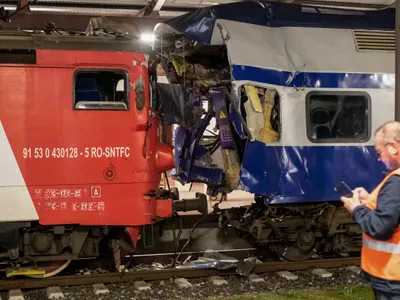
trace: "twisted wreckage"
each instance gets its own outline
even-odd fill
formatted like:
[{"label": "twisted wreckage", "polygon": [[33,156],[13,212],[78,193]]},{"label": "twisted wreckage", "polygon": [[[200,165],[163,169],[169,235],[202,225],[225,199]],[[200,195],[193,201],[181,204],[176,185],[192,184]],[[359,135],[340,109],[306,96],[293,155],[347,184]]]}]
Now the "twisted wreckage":
[{"label": "twisted wreckage", "polygon": [[255,203],[250,206],[225,210],[220,223],[232,225],[240,235],[259,245],[268,247],[284,258],[290,260],[303,260],[315,253],[350,253],[360,251],[361,231],[341,204],[334,187],[342,180],[352,187],[363,186],[370,191],[380,180],[385,167],[377,159],[371,134],[378,125],[394,117],[394,41],[384,37],[394,33],[394,10],[368,11],[337,9],[291,4],[246,1],[200,9],[157,25],[154,31],[156,39],[153,49],[159,53],[169,84],[158,84],[157,94],[160,98],[165,122],[176,124],[173,178],[183,183],[202,182],[208,185],[207,195],[219,197],[237,189],[245,190],[255,195]]}]

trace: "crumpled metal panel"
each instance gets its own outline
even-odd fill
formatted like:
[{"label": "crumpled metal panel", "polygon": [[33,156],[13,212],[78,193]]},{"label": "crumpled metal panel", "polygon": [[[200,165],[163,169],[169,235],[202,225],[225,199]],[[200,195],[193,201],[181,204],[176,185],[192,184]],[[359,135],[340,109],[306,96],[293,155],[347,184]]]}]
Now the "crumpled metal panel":
[{"label": "crumpled metal panel", "polygon": [[231,123],[234,129],[241,139],[246,139],[247,137],[247,136],[243,128],[243,125],[238,115],[235,110],[232,109],[232,105],[231,103],[230,108],[229,117],[231,121]]},{"label": "crumpled metal panel", "polygon": [[364,187],[370,192],[382,179],[386,170],[382,162],[377,161],[376,153],[373,146],[300,146],[296,147],[276,146],[269,146],[257,141],[247,143],[242,166],[239,184],[244,190],[256,194],[267,196],[274,196],[272,203],[310,202],[332,200],[339,200],[339,195],[334,191],[334,187],[341,181],[346,182],[350,188]]},{"label": "crumpled metal panel", "polygon": [[192,131],[179,126],[175,131],[175,146],[174,153],[175,169],[171,171],[171,177],[183,184],[190,182],[200,182],[210,184],[221,184],[223,169],[215,168],[210,167],[208,163],[205,162],[201,159],[208,153],[204,146],[198,144],[201,137],[211,118],[209,113],[203,120],[200,126],[198,126],[196,130]]},{"label": "crumpled metal panel", "polygon": [[230,103],[229,108],[229,118],[231,122],[232,126],[241,139],[246,139],[250,137],[246,134],[246,132],[244,128],[243,129],[243,124],[235,109],[233,107],[234,104],[240,112],[242,112],[242,116],[246,116],[246,112],[243,106],[241,110],[240,108],[238,95],[235,92],[231,94],[234,103]]},{"label": "crumpled metal panel", "polygon": [[350,28],[351,29],[363,28],[374,29],[395,29],[395,9],[373,10],[358,11],[356,15],[352,9],[337,9],[331,8],[330,10],[336,10],[337,14],[329,13],[311,12],[304,9],[305,6],[298,4],[287,4],[283,3],[262,1],[256,2],[248,2],[239,2],[213,6],[197,10],[187,14],[166,21],[165,23],[192,39],[206,44],[210,44],[213,31],[219,29],[214,27],[216,20],[222,19],[264,26],[277,27],[293,26],[300,27]]}]

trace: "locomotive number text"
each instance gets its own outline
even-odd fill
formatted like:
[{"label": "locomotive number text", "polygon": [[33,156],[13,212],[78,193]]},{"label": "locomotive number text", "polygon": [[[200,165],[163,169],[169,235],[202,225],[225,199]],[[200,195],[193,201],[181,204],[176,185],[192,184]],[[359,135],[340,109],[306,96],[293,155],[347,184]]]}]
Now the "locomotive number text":
[{"label": "locomotive number text", "polygon": [[24,159],[28,159],[35,158],[33,159],[54,158],[69,158],[74,159],[79,157],[90,158],[116,158],[121,157],[126,158],[130,156],[130,147],[87,147],[81,150],[76,147],[67,147],[65,148],[23,148],[22,154]]},{"label": "locomotive number text", "polygon": [[35,158],[39,159],[44,158],[78,158],[79,156],[78,152],[78,148],[72,147],[68,148],[24,148],[23,151],[23,158],[27,159],[28,158]]}]

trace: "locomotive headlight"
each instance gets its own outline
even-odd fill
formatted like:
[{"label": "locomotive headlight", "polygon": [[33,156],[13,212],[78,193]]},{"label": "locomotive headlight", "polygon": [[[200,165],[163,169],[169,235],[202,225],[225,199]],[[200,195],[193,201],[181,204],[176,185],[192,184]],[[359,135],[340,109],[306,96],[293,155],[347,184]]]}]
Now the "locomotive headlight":
[{"label": "locomotive headlight", "polygon": [[145,33],[141,35],[141,39],[143,42],[152,43],[153,43],[155,38],[154,39],[154,34],[152,33]]}]

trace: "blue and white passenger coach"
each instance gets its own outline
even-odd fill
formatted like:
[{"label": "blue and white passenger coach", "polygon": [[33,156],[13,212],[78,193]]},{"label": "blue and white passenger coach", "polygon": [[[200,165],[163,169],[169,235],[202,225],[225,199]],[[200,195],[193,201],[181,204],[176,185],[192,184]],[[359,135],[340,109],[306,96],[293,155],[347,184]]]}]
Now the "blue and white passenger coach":
[{"label": "blue and white passenger coach", "polygon": [[[238,2],[200,9],[157,25],[155,29],[156,40],[154,49],[160,53],[161,63],[171,84],[160,84],[157,91],[167,122],[178,124],[175,134],[175,178],[183,183],[194,182],[207,182],[209,195],[242,189],[256,195],[256,205],[228,212],[230,223],[240,231],[251,234],[256,242],[269,246],[289,260],[304,259],[314,251],[356,252],[361,244],[360,230],[342,207],[334,187],[342,180],[352,188],[362,186],[369,190],[373,189],[382,178],[385,168],[377,159],[374,147],[374,130],[383,123],[394,119],[394,84],[395,14],[394,9],[367,11],[264,2]],[[252,215],[243,224],[243,215],[253,209]]]}]

